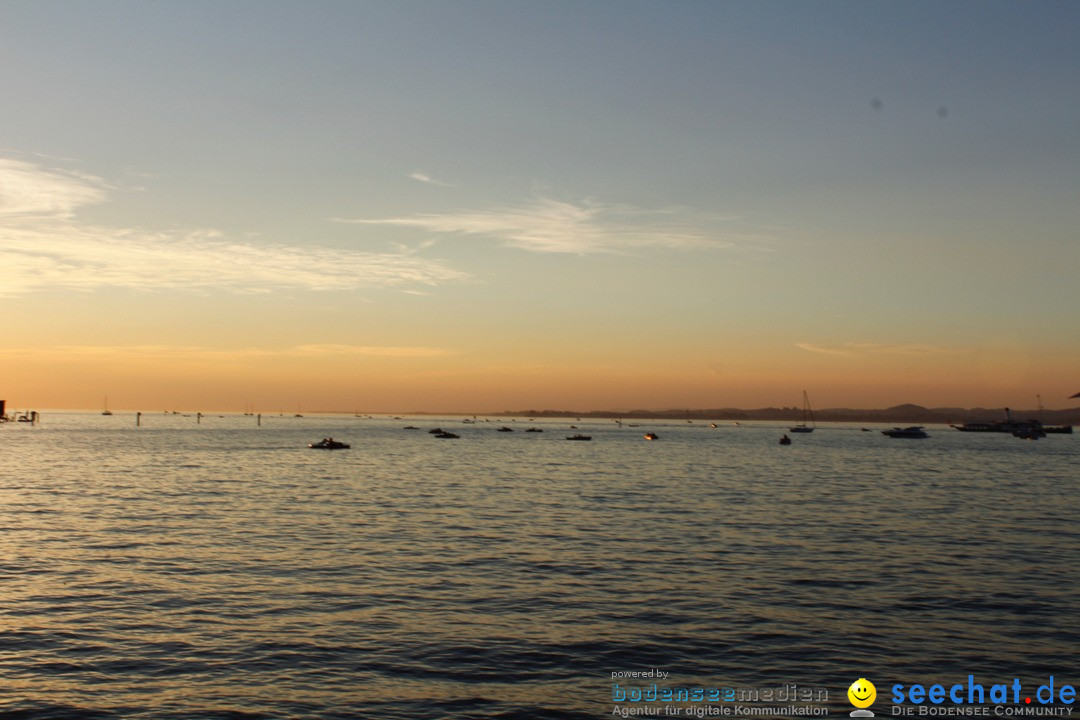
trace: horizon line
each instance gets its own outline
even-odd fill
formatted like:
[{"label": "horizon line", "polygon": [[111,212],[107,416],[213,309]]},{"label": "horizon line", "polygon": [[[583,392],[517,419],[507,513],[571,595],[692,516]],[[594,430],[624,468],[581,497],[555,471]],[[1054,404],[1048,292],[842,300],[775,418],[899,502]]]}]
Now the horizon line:
[{"label": "horizon line", "polygon": [[[440,415],[474,417],[581,417],[588,416],[618,419],[636,414],[647,414],[674,418],[692,416],[702,419],[711,417],[710,413],[770,413],[802,410],[797,405],[747,408],[733,407],[715,407],[651,409],[647,408],[575,410],[554,408],[481,412],[458,410],[315,410],[292,412],[283,410],[265,411],[213,408],[204,410],[188,409],[146,410],[130,408],[113,408],[110,413],[149,414],[194,414],[261,415],[269,417],[292,417],[310,415],[346,415],[355,417],[420,415],[433,416]],[[901,403],[887,407],[834,407],[815,410],[815,415],[834,413],[877,413],[911,411],[926,411],[930,412],[959,411],[969,412],[1008,411],[1020,413],[1060,412],[1080,412],[1080,406],[1060,408],[1012,408],[1008,406],[925,406],[914,403]],[[38,407],[36,412],[96,413],[102,410],[96,407]],[[17,411],[11,403],[6,403],[10,412],[32,411],[36,408],[18,406]]]}]

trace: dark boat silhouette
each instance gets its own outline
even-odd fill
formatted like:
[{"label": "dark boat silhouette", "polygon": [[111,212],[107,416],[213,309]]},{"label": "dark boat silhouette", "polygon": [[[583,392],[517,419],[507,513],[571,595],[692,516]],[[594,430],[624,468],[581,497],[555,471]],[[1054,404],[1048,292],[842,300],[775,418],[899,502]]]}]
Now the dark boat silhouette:
[{"label": "dark boat silhouette", "polygon": [[923,426],[912,426],[905,428],[898,427],[881,431],[883,435],[893,438],[924,439],[930,436],[924,431]]},{"label": "dark boat silhouette", "polygon": [[[801,423],[789,428],[789,432],[798,433],[812,433],[816,427],[806,391],[804,389],[803,412],[802,410],[803,417]],[[808,417],[812,425],[808,426],[807,421]]]},{"label": "dark boat silhouette", "polygon": [[307,447],[314,449],[336,450],[337,449],[348,449],[351,447],[349,444],[334,440],[331,438],[326,438],[316,443],[310,443]]},{"label": "dark boat silhouette", "polygon": [[1020,436],[1037,435],[1042,436],[1048,433],[1057,434],[1073,434],[1073,429],[1072,425],[1049,426],[1042,425],[1040,421],[1034,419],[1026,420],[1013,420],[1010,409],[1006,407],[1005,411],[1006,419],[1001,421],[977,422],[968,422],[961,425],[950,425],[959,431],[968,432],[1006,433]]}]

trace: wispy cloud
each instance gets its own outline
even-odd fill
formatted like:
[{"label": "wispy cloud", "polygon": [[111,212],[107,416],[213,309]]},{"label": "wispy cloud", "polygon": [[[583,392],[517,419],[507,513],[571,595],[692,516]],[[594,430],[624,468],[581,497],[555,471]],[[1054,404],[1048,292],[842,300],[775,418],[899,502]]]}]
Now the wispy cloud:
[{"label": "wispy cloud", "polygon": [[918,357],[923,356],[957,355],[969,352],[967,349],[915,344],[890,344],[849,342],[838,346],[829,347],[806,343],[796,343],[796,347],[806,351],[823,354],[852,357],[871,355],[894,355]]},{"label": "wispy cloud", "polygon": [[285,354],[316,356],[347,356],[351,355],[360,356],[396,357],[439,357],[457,354],[454,351],[442,348],[402,346],[362,346],[325,344],[323,345],[302,345],[288,350]]},{"label": "wispy cloud", "polygon": [[435,179],[430,175],[421,171],[410,173],[409,177],[420,182],[441,187],[456,187],[453,184]]},{"label": "wispy cloud", "polygon": [[362,224],[418,228],[429,232],[451,235],[484,236],[500,240],[506,245],[535,252],[580,254],[625,251],[649,247],[688,248],[712,246],[731,247],[746,237],[708,233],[685,227],[674,219],[678,214],[674,210],[650,211],[623,205],[592,203],[576,204],[544,198],[540,198],[530,203],[514,207],[502,207],[489,210],[438,214],[424,214],[391,218],[339,220]]},{"label": "wispy cloud", "polygon": [[395,253],[371,253],[285,245],[261,245],[232,240],[213,230],[200,230],[155,232],[132,228],[105,227],[75,221],[78,208],[107,200],[109,185],[95,177],[50,170],[16,160],[0,159],[0,294],[18,294],[47,289],[90,290],[103,287],[124,287],[145,290],[170,289],[223,289],[240,292],[266,292],[278,289],[317,290],[344,290],[362,287],[429,285],[465,278],[466,274],[438,261]]},{"label": "wispy cloud", "polygon": [[70,218],[78,207],[101,202],[106,199],[108,186],[98,178],[74,173],[55,171],[46,171],[34,164],[12,159],[0,158],[0,222],[27,221],[42,218],[63,219]]},{"label": "wispy cloud", "polygon": [[808,343],[796,343],[796,347],[811,352],[823,354],[842,356],[852,356],[856,354],[849,350],[837,348],[831,348],[819,346]]}]

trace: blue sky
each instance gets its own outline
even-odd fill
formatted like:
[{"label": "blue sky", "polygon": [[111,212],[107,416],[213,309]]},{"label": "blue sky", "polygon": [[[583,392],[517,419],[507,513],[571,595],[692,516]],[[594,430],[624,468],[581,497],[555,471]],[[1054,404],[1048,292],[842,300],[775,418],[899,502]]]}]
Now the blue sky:
[{"label": "blue sky", "polygon": [[[330,406],[338,400],[288,379],[314,371],[342,376],[351,406],[479,410],[509,407],[653,407],[794,404],[808,385],[823,405],[942,404],[1014,405],[1073,393],[1080,347],[1076,332],[1080,166],[1080,5],[1069,2],[14,2],[0,0],[0,90],[7,99],[0,137],[0,287],[10,357],[32,358],[62,374],[65,358],[78,358],[87,382],[50,391],[49,403],[96,404],[103,389],[120,403],[131,374],[143,379],[130,404],[175,403],[206,387],[200,402],[246,406],[286,385],[299,402]],[[32,397],[46,392],[31,374],[13,377]]]}]

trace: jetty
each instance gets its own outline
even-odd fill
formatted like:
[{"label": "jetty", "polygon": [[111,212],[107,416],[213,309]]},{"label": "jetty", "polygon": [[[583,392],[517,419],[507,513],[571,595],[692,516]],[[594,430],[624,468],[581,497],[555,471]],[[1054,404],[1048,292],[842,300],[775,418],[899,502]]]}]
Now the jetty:
[{"label": "jetty", "polygon": [[6,400],[0,400],[0,423],[15,422],[20,422],[34,424],[36,425],[40,418],[38,411],[24,411],[20,414],[16,413],[9,416],[6,411]]}]

